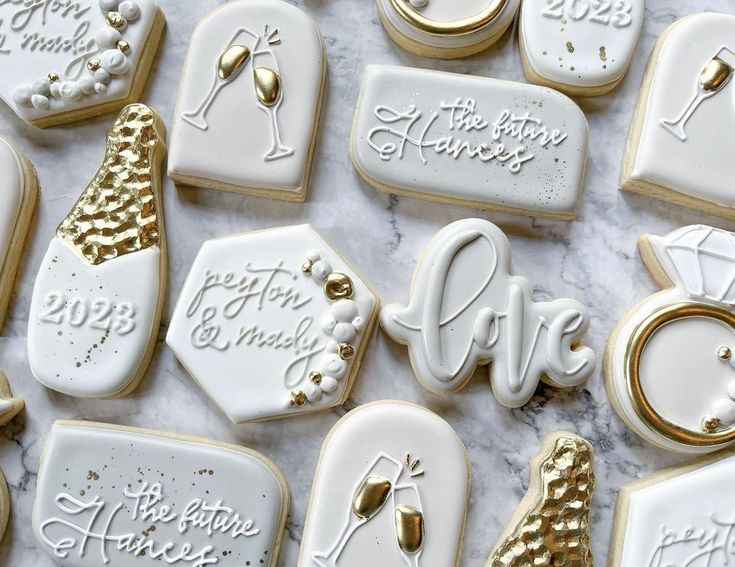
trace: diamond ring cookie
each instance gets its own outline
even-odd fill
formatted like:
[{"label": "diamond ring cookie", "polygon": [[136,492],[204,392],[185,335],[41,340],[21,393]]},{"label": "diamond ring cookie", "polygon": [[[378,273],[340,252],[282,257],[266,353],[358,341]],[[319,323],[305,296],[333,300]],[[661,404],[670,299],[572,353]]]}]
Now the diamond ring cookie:
[{"label": "diamond ring cookie", "polygon": [[523,406],[533,396],[540,381],[559,387],[575,387],[585,382],[595,370],[595,352],[580,345],[589,325],[590,317],[585,307],[571,298],[537,303],[533,298],[533,289],[528,279],[510,274],[510,243],[502,231],[490,222],[480,219],[465,219],[450,224],[436,234],[426,248],[414,273],[408,305],[390,304],[383,308],[380,317],[381,327],[392,339],[407,346],[414,373],[421,384],[435,393],[452,393],[464,387],[478,365],[490,364],[488,372],[495,396],[501,404],[513,408]]},{"label": "diamond ring cookie", "polygon": [[24,120],[37,128],[64,124],[119,110],[127,104],[138,100],[143,90],[163,33],[165,22],[164,15],[153,0],[92,0],[58,1],[50,0],[22,1],[11,0],[0,3],[0,57],[3,61],[3,72],[0,76],[0,97]]},{"label": "diamond ring cookie", "polygon": [[512,518],[507,529],[487,560],[485,567],[524,567],[540,565],[556,565],[568,567],[594,567],[590,539],[590,509],[595,483],[592,447],[583,439],[573,434],[559,431],[549,434],[545,439],[539,454],[530,465],[531,475],[528,491]]},{"label": "diamond ring cookie", "polygon": [[204,566],[231,567],[253,566],[276,567],[290,503],[289,491],[285,478],[272,462],[256,452],[241,447],[198,438],[106,424],[78,421],[57,421],[52,427],[41,458],[33,515],[33,530],[41,548],[59,565],[65,567],[119,567]]},{"label": "diamond ring cookie", "polygon": [[722,566],[731,565],[735,555],[732,543],[735,496],[732,479],[735,474],[735,456],[730,448],[689,462],[660,471],[626,486],[621,489],[617,504],[608,567],[669,567]]},{"label": "diamond ring cookie", "polygon": [[574,218],[580,203],[585,174],[588,144],[588,126],[584,114],[570,98],[548,88],[492,79],[395,66],[369,65],[365,69],[351,135],[351,156],[355,168],[366,181],[382,191],[429,200],[525,215],[566,220]]},{"label": "diamond ring cookie", "polygon": [[519,32],[521,54],[525,74],[529,81],[554,88],[573,96],[597,96],[605,94],[614,89],[624,77],[633,58],[643,24],[645,0],[524,0],[521,9]]},{"label": "diamond ring cookie", "polygon": [[38,198],[39,186],[34,167],[14,146],[0,138],[0,327],[2,327],[12,293],[13,285]]},{"label": "diamond ring cookie", "polygon": [[485,50],[498,40],[512,23],[521,0],[467,0],[460,2],[449,0],[377,0],[378,11],[385,30],[393,41],[404,49],[419,55],[447,59],[467,57]]},{"label": "diamond ring cookie", "polygon": [[165,152],[163,124],[155,112],[142,103],[125,107],[107,135],[106,150],[102,165],[68,216],[61,222],[40,266],[32,298],[28,328],[28,352],[31,369],[35,377],[48,388],[73,396],[88,398],[120,397],[129,394],[143,377],[152,356],[159,325],[166,283],[166,249],[161,192],[161,167]]},{"label": "diamond ring cookie", "polygon": [[664,290],[647,298],[624,317],[612,334],[607,345],[604,368],[606,387],[614,408],[632,429],[644,439],[666,449],[682,452],[710,452],[735,441],[735,359],[731,358],[735,347],[735,233],[702,225],[694,225],[678,229],[663,237],[644,235],[638,243],[643,262]]},{"label": "diamond ring cookie", "polygon": [[679,20],[670,26],[658,41],[651,57],[630,129],[624,157],[621,179],[622,189],[646,195],[730,219],[735,219],[735,200],[731,180],[735,171],[735,163],[731,158],[731,149],[735,144],[735,84],[732,80],[735,69],[735,16],[709,12],[689,16]]},{"label": "diamond ring cookie", "polygon": [[342,404],[350,393],[378,316],[379,302],[374,292],[316,231],[307,224],[246,233],[210,240],[203,245],[192,266],[172,316],[166,340],[184,367],[234,423],[283,417],[321,410]]},{"label": "diamond ring cookie", "polygon": [[471,468],[465,447],[450,425],[437,415],[425,408],[404,402],[382,401],[364,405],[350,412],[334,426],[323,445],[314,481],[297,567],[373,567],[378,565],[437,566],[454,566],[458,564],[463,536],[467,502],[470,490]]},{"label": "diamond ring cookie", "polygon": [[327,60],[321,34],[313,20],[302,10],[284,1],[276,0],[238,0],[217,8],[199,23],[192,36],[182,78],[172,131],[168,165],[169,176],[178,183],[293,201],[305,201],[326,75]]}]

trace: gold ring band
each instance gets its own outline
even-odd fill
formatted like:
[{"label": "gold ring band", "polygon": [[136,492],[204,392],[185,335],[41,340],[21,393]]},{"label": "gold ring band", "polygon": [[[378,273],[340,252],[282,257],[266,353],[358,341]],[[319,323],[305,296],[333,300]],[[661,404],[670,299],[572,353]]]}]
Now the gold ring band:
[{"label": "gold ring band", "polygon": [[626,351],[624,364],[626,381],[630,398],[635,412],[649,427],[672,441],[696,447],[709,447],[724,444],[735,440],[735,427],[716,433],[710,433],[694,431],[679,426],[664,418],[655,411],[646,397],[642,387],[639,372],[639,367],[642,355],[650,338],[663,326],[673,321],[694,317],[701,317],[715,320],[735,329],[735,314],[722,308],[702,303],[685,302],[665,306],[655,311],[637,326],[630,338]]},{"label": "gold ring band", "polygon": [[457,36],[468,35],[482,29],[491,23],[502,11],[509,0],[493,0],[485,10],[472,17],[450,22],[440,22],[426,18],[417,12],[410,4],[408,0],[390,0],[391,4],[401,17],[415,28],[427,34],[438,36]]}]

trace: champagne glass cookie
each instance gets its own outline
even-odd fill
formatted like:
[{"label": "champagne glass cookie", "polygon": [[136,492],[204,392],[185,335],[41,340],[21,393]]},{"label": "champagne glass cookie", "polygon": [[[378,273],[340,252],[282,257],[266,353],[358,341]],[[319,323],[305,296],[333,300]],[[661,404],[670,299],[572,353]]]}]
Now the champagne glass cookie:
[{"label": "champagne glass cookie", "polygon": [[678,229],[665,236],[644,235],[638,243],[643,262],[664,290],[649,297],[632,310],[618,325],[608,342],[604,366],[606,387],[615,409],[633,430],[646,440],[663,448],[680,452],[709,452],[735,441],[735,312],[735,233],[703,225],[693,225]]}]

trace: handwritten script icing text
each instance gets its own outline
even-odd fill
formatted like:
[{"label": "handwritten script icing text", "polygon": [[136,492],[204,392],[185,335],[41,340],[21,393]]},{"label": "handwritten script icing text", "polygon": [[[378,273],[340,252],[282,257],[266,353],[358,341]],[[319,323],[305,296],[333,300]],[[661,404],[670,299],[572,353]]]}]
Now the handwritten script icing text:
[{"label": "handwritten script icing text", "polygon": [[688,526],[679,531],[669,529],[665,526],[661,526],[661,532],[654,550],[646,563],[646,567],[710,567],[735,564],[735,519],[725,520],[713,514],[708,517],[712,525],[707,528]]}]

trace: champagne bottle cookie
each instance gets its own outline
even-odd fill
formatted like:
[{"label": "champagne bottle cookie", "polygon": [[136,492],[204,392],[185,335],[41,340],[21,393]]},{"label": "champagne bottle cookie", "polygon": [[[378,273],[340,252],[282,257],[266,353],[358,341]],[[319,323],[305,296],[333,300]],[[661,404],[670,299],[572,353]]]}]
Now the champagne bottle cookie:
[{"label": "champagne bottle cookie", "polygon": [[161,163],[165,154],[164,127],[156,113],[143,104],[133,104],[124,109],[108,133],[103,163],[71,212],[60,224],[40,266],[32,298],[28,329],[28,354],[32,372],[41,383],[54,390],[77,397],[100,398],[123,396],[132,391],[141,379],[151,359],[158,330],[166,281],[166,249],[161,192]]}]

